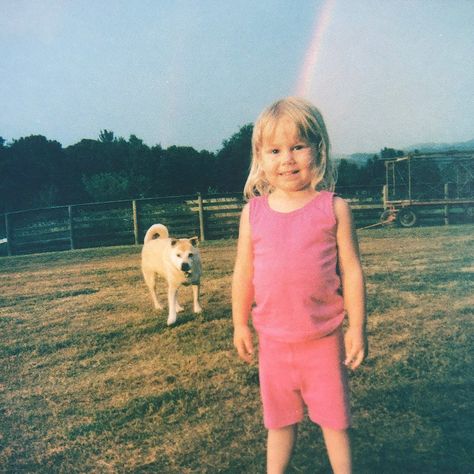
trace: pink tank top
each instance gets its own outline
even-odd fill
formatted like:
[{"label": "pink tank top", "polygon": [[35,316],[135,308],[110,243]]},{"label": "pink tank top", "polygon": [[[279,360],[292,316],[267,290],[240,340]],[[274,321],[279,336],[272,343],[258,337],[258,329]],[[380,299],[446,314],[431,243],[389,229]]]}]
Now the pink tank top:
[{"label": "pink tank top", "polygon": [[340,278],[337,272],[336,220],[333,208],[334,192],[322,191],[302,208],[286,213],[271,210],[267,196],[262,196],[251,199],[249,203],[254,262],[253,280],[255,304],[252,311],[253,324],[258,333],[273,339],[291,342],[297,342],[322,337],[331,333],[341,325],[345,315]]}]

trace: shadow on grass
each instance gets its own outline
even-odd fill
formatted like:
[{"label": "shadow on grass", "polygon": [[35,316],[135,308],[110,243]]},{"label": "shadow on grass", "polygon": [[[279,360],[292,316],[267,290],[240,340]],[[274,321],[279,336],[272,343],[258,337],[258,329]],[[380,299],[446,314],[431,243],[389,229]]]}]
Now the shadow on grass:
[{"label": "shadow on grass", "polygon": [[[389,473],[414,472],[439,473],[471,472],[473,466],[471,457],[474,447],[474,428],[469,407],[473,386],[465,383],[436,383],[418,381],[385,388],[372,389],[356,401],[359,406],[370,406],[370,420],[358,419],[354,431],[357,472],[380,472]],[[364,426],[369,423],[378,427],[377,434],[364,433]],[[357,452],[366,452],[368,448],[371,453],[370,459],[357,458]]]},{"label": "shadow on grass", "polygon": [[32,301],[36,304],[38,302],[54,301],[58,299],[74,297],[93,294],[98,292],[100,290],[93,288],[84,288],[80,290],[60,291],[56,291],[51,293],[47,293],[36,295],[17,295],[10,297],[2,297],[0,300],[0,307],[5,307],[14,306],[20,303],[25,302]]},{"label": "shadow on grass", "polygon": [[467,294],[466,291],[470,291],[474,278],[474,274],[465,272],[453,272],[442,271],[429,273],[425,272],[416,278],[413,278],[406,282],[399,283],[398,287],[399,291],[403,291],[420,293],[427,292],[448,292],[451,294]]},{"label": "shadow on grass", "polygon": [[154,415],[160,412],[161,416],[165,418],[170,415],[176,416],[176,412],[179,411],[188,414],[197,410],[199,406],[199,400],[197,391],[192,389],[174,388],[170,390],[157,395],[136,398],[129,400],[122,408],[112,408],[100,411],[94,414],[92,422],[78,426],[70,431],[68,437],[72,440],[90,433],[101,434],[105,432],[113,432],[117,434],[123,429],[127,432],[127,425],[137,420],[141,420]]}]

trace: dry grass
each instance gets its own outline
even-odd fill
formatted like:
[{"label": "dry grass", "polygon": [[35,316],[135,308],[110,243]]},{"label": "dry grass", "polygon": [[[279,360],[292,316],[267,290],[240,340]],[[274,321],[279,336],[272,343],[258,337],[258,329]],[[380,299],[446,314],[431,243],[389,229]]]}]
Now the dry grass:
[{"label": "dry grass", "polygon": [[[166,315],[154,313],[139,268],[139,247],[124,247],[76,251],[0,259],[0,402],[0,472],[63,472],[264,473],[265,432],[261,423],[257,368],[239,363],[231,346],[230,281],[236,242],[222,241],[202,245],[205,274],[202,316],[192,315],[190,291],[181,291],[186,310],[175,327],[166,328]],[[374,230],[360,232],[361,248],[368,281],[371,355],[362,368],[351,376],[354,423],[353,436],[357,473],[473,473],[473,415],[472,316],[472,225],[441,228]],[[329,472],[318,428],[306,421],[302,424],[291,473]]]}]

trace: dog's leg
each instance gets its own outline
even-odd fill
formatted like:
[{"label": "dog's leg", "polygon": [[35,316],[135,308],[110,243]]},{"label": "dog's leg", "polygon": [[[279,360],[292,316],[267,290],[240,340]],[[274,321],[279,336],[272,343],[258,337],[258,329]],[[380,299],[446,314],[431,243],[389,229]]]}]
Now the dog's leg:
[{"label": "dog's leg", "polygon": [[155,309],[159,310],[162,309],[162,306],[158,301],[156,294],[156,276],[155,272],[149,271],[143,271],[144,279],[146,284],[149,289]]},{"label": "dog's leg", "polygon": [[168,291],[168,301],[169,311],[167,323],[169,325],[171,325],[175,323],[177,318],[176,309],[176,303],[177,305],[176,298],[177,288],[169,286]]},{"label": "dog's leg", "polygon": [[199,292],[200,286],[198,285],[192,285],[193,293],[193,309],[194,313],[201,313],[202,311],[202,309],[199,302]]},{"label": "dog's leg", "polygon": [[176,306],[176,312],[178,313],[184,310],[184,309],[179,303],[177,299],[177,296],[178,290],[176,290],[176,297],[175,302],[176,300],[175,308]]}]

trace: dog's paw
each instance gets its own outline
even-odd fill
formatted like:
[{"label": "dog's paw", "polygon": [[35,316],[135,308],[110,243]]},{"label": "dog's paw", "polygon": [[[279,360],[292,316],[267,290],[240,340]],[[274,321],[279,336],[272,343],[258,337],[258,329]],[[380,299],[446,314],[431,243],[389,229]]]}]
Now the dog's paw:
[{"label": "dog's paw", "polygon": [[176,308],[176,312],[180,312],[184,310],[184,309],[181,305],[177,304],[176,303],[175,310]]},{"label": "dog's paw", "polygon": [[162,310],[163,308],[164,307],[160,304],[155,304],[154,307],[156,310]]},{"label": "dog's paw", "polygon": [[167,321],[167,325],[170,326],[176,323],[176,318],[177,320],[176,316],[169,316]]},{"label": "dog's paw", "polygon": [[200,305],[195,305],[193,309],[194,313],[201,313],[202,311],[202,309]]}]

